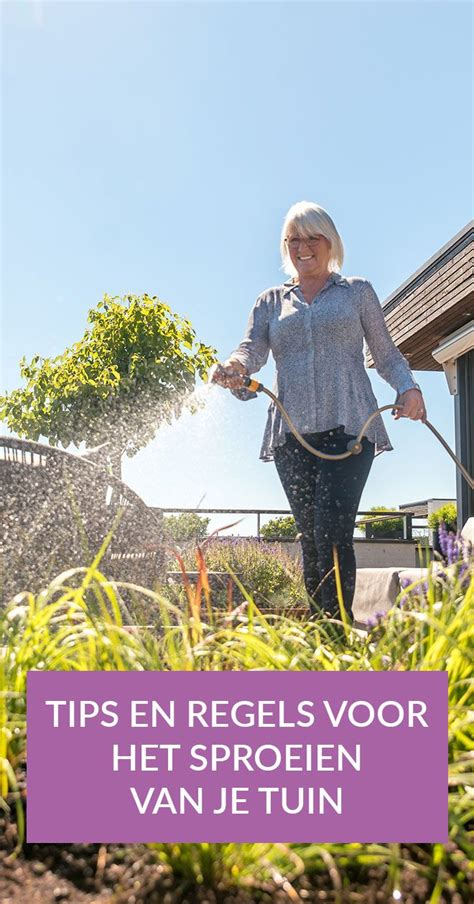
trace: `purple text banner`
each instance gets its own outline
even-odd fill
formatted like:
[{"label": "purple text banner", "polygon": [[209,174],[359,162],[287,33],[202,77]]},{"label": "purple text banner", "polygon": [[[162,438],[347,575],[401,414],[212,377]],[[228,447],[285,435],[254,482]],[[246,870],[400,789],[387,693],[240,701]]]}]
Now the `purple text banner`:
[{"label": "purple text banner", "polygon": [[255,672],[51,672],[28,673],[28,715],[27,838],[28,842],[91,843],[184,842],[344,842],[447,842],[447,674],[443,672]]}]

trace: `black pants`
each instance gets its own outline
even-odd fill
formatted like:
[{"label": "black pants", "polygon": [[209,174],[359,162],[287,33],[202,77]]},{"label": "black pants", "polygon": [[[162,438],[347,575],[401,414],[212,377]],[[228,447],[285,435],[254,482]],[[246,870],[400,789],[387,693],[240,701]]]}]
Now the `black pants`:
[{"label": "black pants", "polygon": [[[374,456],[374,445],[364,437],[362,452],[341,461],[327,461],[314,456],[289,433],[285,444],[274,449],[275,464],[301,536],[305,587],[309,596],[312,615],[322,611],[339,618],[340,612],[336,588],[333,546],[337,549],[344,604],[348,616],[352,621],[352,603],[354,594],[356,569],[353,541],[354,524],[360,500]],[[323,452],[337,454],[344,452],[351,437],[343,433],[343,426],[324,433],[303,435],[308,443]]]}]

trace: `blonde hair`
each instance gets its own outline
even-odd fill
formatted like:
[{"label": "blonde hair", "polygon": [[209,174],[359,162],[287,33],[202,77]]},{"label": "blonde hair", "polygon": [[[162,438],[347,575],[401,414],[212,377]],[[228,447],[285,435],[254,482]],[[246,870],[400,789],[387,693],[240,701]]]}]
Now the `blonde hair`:
[{"label": "blonde hair", "polygon": [[297,272],[290,258],[285,240],[288,235],[291,226],[294,226],[298,234],[304,238],[317,234],[322,234],[331,244],[331,257],[329,261],[329,270],[334,271],[340,271],[344,258],[344,248],[342,240],[333,221],[324,208],[312,202],[306,201],[301,201],[292,205],[285,217],[281,233],[280,248],[283,272],[291,276],[297,276]]}]

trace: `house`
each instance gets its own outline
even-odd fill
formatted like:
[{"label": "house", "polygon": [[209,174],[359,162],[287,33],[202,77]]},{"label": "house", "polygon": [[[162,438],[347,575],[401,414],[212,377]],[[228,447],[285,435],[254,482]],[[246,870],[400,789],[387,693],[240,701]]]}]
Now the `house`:
[{"label": "house", "polygon": [[[455,423],[455,453],[469,473],[474,474],[474,222],[471,221],[396,289],[383,303],[385,318],[393,340],[415,371],[444,371],[454,403]],[[474,513],[474,492],[458,470],[456,491],[459,529]],[[374,361],[368,351],[366,360],[367,366],[374,367]]]}]

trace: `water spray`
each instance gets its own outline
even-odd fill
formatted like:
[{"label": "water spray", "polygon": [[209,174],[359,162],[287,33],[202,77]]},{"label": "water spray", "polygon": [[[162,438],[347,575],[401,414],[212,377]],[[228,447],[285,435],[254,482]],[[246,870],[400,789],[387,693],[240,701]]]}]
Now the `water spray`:
[{"label": "water spray", "polygon": [[[286,410],[276,395],[260,382],[250,377],[239,373],[231,374],[221,369],[221,365],[217,365],[212,371],[210,377],[211,381],[219,382],[214,379],[216,375],[224,373],[227,378],[239,377],[243,387],[252,392],[266,394],[274,403],[287,424],[291,432],[300,444],[308,451],[321,459],[339,461],[347,459],[353,455],[359,455],[362,450],[362,439],[369,425],[378,415],[387,410],[396,411],[403,411],[403,405],[392,404],[386,405],[376,409],[364,422],[356,438],[350,440],[347,444],[347,449],[344,453],[336,454],[325,453],[311,446],[299,432]],[[423,419],[423,424],[427,427],[441,444],[451,458],[471,489],[474,489],[474,480],[440,433],[427,419]]]}]

